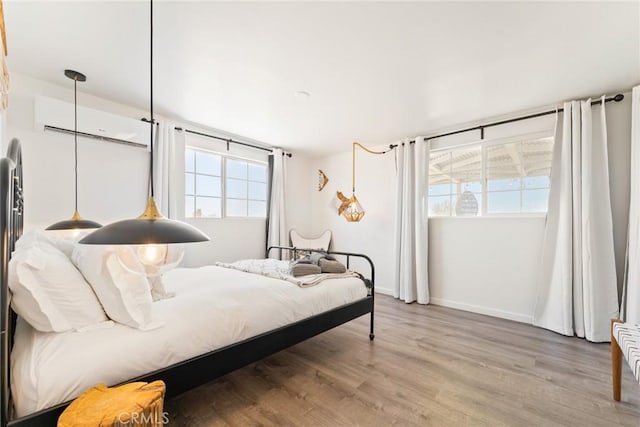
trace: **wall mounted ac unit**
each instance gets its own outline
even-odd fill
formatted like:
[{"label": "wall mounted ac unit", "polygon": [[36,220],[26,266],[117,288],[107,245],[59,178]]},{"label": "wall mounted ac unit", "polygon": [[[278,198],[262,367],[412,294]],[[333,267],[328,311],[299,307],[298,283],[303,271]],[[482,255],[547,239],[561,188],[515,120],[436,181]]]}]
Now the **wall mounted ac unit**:
[{"label": "wall mounted ac unit", "polygon": [[[150,127],[149,123],[85,107],[78,106],[78,135],[110,142],[114,142],[141,148],[149,149],[149,137]],[[64,132],[74,134],[74,104],[56,99],[43,96],[36,96],[34,115],[36,130]]]}]

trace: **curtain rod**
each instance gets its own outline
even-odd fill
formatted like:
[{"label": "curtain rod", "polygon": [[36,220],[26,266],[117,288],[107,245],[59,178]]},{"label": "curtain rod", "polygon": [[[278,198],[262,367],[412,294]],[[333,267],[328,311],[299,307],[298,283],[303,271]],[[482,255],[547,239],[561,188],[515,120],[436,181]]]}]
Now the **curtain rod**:
[{"label": "curtain rod", "polygon": [[[563,112],[564,108],[556,109],[513,118],[484,124],[458,130],[435,135],[423,138],[429,140],[477,130],[480,130],[481,134],[481,139],[484,139],[484,129],[487,128],[506,124],[553,114],[557,112]],[[615,96],[604,99],[604,103],[613,102],[621,102],[624,98],[624,94],[616,94]],[[598,105],[602,103],[602,99],[599,99],[591,102],[591,105]],[[414,139],[409,142],[414,143]]]},{"label": "curtain rod", "polygon": [[[227,143],[227,151],[229,148],[229,144],[235,144],[264,151],[273,152],[273,149],[244,142],[237,141],[229,138],[225,138],[212,135],[179,127],[173,128],[178,131],[184,131],[184,132],[209,138],[216,139]],[[283,152],[283,156],[292,157],[292,153]]]}]

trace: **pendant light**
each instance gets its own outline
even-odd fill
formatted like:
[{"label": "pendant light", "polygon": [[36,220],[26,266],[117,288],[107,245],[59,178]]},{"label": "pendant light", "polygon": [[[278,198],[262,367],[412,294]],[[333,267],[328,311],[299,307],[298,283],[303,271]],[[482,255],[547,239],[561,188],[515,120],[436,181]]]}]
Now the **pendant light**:
[{"label": "pendant light", "polygon": [[196,228],[186,223],[166,218],[159,212],[154,197],[154,180],[153,176],[154,160],[154,150],[153,137],[155,124],[153,110],[153,0],[150,0],[150,144],[150,192],[145,211],[137,218],[118,221],[93,232],[80,240],[80,244],[111,245],[133,245],[135,257],[128,256],[132,253],[124,248],[119,248],[118,257],[121,263],[132,271],[139,273],[139,269],[132,265],[133,261],[138,260],[144,266],[146,275],[157,275],[161,274],[179,263],[183,254],[182,246],[171,244],[202,242],[210,240],[208,236]]},{"label": "pendant light", "polygon": [[75,209],[71,219],[59,221],[46,228],[46,230],[67,230],[71,231],[72,236],[75,237],[83,230],[100,228],[102,225],[94,221],[83,219],[78,212],[78,153],[77,114],[77,81],[83,82],[86,81],[86,76],[79,72],[68,69],[64,71],[65,76],[74,81],[74,157]]},{"label": "pendant light", "polygon": [[356,156],[356,147],[359,147],[369,153],[379,155],[387,153],[394,149],[396,145],[390,145],[389,150],[383,151],[375,151],[368,148],[357,142],[352,143],[352,196],[349,198],[345,197],[342,192],[338,191],[337,196],[341,203],[338,209],[338,214],[343,216],[348,222],[359,222],[364,217],[365,212],[362,206],[356,196],[355,176]]}]

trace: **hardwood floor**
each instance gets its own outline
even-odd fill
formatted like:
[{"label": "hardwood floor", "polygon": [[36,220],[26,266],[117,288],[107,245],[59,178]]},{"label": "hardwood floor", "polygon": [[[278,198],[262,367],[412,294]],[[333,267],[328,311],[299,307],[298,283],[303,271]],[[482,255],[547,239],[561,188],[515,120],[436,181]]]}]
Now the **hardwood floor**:
[{"label": "hardwood floor", "polygon": [[371,343],[368,338],[368,317],[360,318],[205,385],[169,400],[164,404],[172,425],[183,426],[384,426],[388,425],[479,426],[640,426],[640,388],[625,363],[623,370],[623,402],[612,401],[609,344],[592,344],[580,339],[566,337],[528,325],[437,306],[408,305],[381,295],[376,301],[376,339]]}]

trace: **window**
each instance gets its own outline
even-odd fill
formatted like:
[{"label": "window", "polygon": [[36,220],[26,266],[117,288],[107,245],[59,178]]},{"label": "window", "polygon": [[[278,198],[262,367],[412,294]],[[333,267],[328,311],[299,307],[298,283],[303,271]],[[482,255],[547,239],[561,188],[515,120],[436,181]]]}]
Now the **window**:
[{"label": "window", "polygon": [[429,173],[429,216],[470,216],[500,214],[543,213],[547,211],[553,143],[553,137],[548,137],[507,143],[501,142],[477,144],[460,148],[433,151],[430,156]]},{"label": "window", "polygon": [[227,158],[226,163],[226,216],[233,217],[258,217],[262,218],[266,217],[267,177],[267,169],[265,165]]},{"label": "window", "polygon": [[222,157],[213,153],[186,148],[185,153],[185,217],[210,218],[217,218],[221,217],[222,209]]},{"label": "window", "polygon": [[534,140],[495,145],[487,147],[486,161],[487,191],[487,213],[543,213],[547,211],[549,193],[553,138],[546,138]]},{"label": "window", "polygon": [[185,153],[185,216],[189,218],[216,218],[227,217],[247,217],[266,218],[267,178],[267,165],[265,164],[228,157],[202,150],[186,148]]},{"label": "window", "polygon": [[467,148],[437,152],[431,154],[429,166],[429,210],[431,216],[477,215],[481,211],[482,187],[481,149],[478,145],[471,148]]}]

